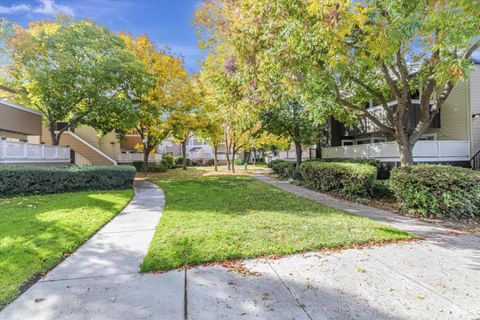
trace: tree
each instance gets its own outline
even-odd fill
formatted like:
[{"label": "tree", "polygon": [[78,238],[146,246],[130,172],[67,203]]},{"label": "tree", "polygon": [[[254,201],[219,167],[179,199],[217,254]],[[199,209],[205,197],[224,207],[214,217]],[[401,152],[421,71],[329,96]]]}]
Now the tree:
[{"label": "tree", "polygon": [[296,163],[298,169],[301,166],[303,149],[305,145],[312,145],[315,141],[315,134],[318,132],[317,127],[311,118],[308,108],[298,102],[294,101],[285,104],[278,108],[274,108],[265,112],[262,118],[265,130],[277,135],[287,137],[295,145],[296,155]]},{"label": "tree", "polygon": [[[123,114],[129,103],[126,93],[135,79],[141,77],[142,66],[128,50],[120,37],[107,29],[87,20],[77,22],[65,16],[57,16],[54,21],[35,21],[26,28],[14,25],[5,20],[0,21],[0,34],[7,59],[6,66],[1,74],[1,83],[15,91],[15,99],[40,111],[50,132],[52,143],[58,146],[62,133],[80,124],[89,125],[103,132],[107,132],[113,129],[114,118],[119,114]],[[67,122],[66,126],[56,131],[56,122]]]},{"label": "tree", "polygon": [[[311,107],[315,117],[321,123],[329,113],[345,121],[358,117],[365,117],[376,125],[381,131],[394,137],[399,146],[401,165],[413,164],[412,150],[415,144],[430,125],[458,81],[465,79],[471,66],[470,57],[479,46],[479,30],[480,2],[471,0],[427,1],[404,0],[400,1],[380,0],[368,0],[363,3],[347,0],[324,1],[284,0],[273,1],[263,0],[206,0],[197,14],[197,19],[205,28],[210,36],[209,42],[216,42],[218,38],[228,39],[243,71],[253,80],[255,89],[267,97],[273,95],[263,87],[280,74],[283,81],[274,81],[287,85],[281,89],[300,87],[298,99]],[[372,100],[380,104],[384,111],[383,115],[374,115],[364,106]],[[410,119],[415,107],[419,109],[419,120],[416,124]],[[420,103],[416,107],[412,100],[418,92]],[[389,104],[389,100],[396,100],[396,105]]]},{"label": "tree", "polygon": [[182,148],[183,166],[182,164],[183,170],[187,170],[186,151],[186,145],[189,140],[195,136],[195,132],[201,129],[203,125],[202,120],[199,115],[199,100],[195,90],[194,89],[194,83],[195,79],[191,77],[180,83],[179,83],[175,92],[175,101],[169,115],[169,124],[171,128],[171,135],[175,141],[181,144]]},{"label": "tree", "polygon": [[231,48],[228,43],[221,43],[211,52],[206,57],[203,68],[200,72],[200,78],[206,90],[202,98],[203,103],[213,106],[221,116],[222,125],[223,127],[228,169],[235,172],[235,156],[238,151],[243,148],[248,139],[250,133],[258,119],[258,111],[252,108],[250,96],[245,91],[245,82],[242,78],[241,74],[237,72],[234,58],[231,54]]},{"label": "tree", "polygon": [[178,103],[178,99],[177,92],[188,75],[184,69],[182,60],[170,54],[165,50],[160,50],[155,47],[147,36],[141,36],[137,38],[126,34],[120,34],[129,49],[142,62],[144,74],[147,76],[148,81],[144,84],[140,83],[140,88],[134,92],[130,92],[130,98],[132,102],[129,117],[130,121],[123,122],[123,130],[133,129],[139,134],[142,139],[142,143],[144,156],[144,165],[145,175],[147,175],[149,154],[172,132],[173,128],[170,116]]}]

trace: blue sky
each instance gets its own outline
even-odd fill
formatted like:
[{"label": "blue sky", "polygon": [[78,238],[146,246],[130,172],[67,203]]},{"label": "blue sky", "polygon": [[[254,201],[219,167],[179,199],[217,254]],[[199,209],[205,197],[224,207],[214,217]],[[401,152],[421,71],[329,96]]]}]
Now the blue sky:
[{"label": "blue sky", "polygon": [[100,24],[104,25],[116,32],[124,31],[136,35],[147,34],[159,46],[168,45],[174,53],[182,55],[190,72],[198,69],[198,60],[203,57],[202,51],[197,48],[197,39],[194,28],[190,23],[193,18],[194,11],[200,0],[100,0],[0,0],[0,16],[23,25],[35,20],[49,18],[60,12],[72,15],[77,19],[89,18]]}]

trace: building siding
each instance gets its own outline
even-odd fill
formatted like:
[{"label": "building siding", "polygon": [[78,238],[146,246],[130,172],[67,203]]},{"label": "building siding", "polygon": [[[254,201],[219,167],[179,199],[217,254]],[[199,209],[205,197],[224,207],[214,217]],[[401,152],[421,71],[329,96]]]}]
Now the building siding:
[{"label": "building siding", "polygon": [[470,88],[470,98],[471,112],[469,116],[470,121],[472,121],[471,128],[471,140],[472,156],[480,150],[480,118],[471,119],[471,115],[480,113],[480,65],[476,65],[476,70],[470,73],[470,82],[469,80]]},{"label": "building siding", "polygon": [[[42,133],[42,118],[40,114],[35,113],[10,106],[5,103],[0,102],[0,130],[24,135],[33,135],[40,136]],[[8,138],[10,136],[5,134]]]}]

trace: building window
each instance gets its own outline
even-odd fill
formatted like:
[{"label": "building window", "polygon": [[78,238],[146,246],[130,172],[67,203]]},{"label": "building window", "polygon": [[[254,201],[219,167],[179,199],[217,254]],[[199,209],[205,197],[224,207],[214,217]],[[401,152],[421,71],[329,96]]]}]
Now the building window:
[{"label": "building window", "polygon": [[382,143],[387,142],[386,138],[378,137],[373,137],[372,139],[373,143]]},{"label": "building window", "polygon": [[371,143],[371,139],[369,138],[367,139],[356,140],[356,144],[358,145],[369,144]]},{"label": "building window", "polygon": [[342,140],[342,146],[347,146],[354,145],[354,140]]},{"label": "building window", "polygon": [[429,134],[425,134],[420,137],[419,140],[428,141],[432,141],[437,140],[437,134],[435,133],[427,133]]}]

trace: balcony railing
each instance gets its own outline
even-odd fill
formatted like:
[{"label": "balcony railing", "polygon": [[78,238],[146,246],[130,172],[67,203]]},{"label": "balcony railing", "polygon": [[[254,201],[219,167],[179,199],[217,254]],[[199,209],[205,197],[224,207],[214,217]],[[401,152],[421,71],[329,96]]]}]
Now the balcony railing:
[{"label": "balcony railing", "polygon": [[19,164],[30,163],[34,164],[41,163],[63,163],[67,164],[70,163],[70,148],[40,144],[36,144],[21,142],[16,142],[4,140],[0,140],[0,163],[5,164]]},{"label": "balcony railing", "polygon": [[[143,153],[138,152],[128,152],[126,153],[122,153],[118,155],[118,162],[121,163],[130,163],[134,161],[143,161],[144,157]],[[162,159],[162,155],[157,153],[156,153],[149,155],[149,162],[160,162]]]},{"label": "balcony railing", "polygon": [[[413,148],[413,156],[415,162],[438,162],[461,161],[470,161],[470,141],[418,141]],[[356,159],[360,158],[367,159],[377,159],[383,162],[400,162],[400,157],[399,148],[397,142],[386,142],[382,143],[345,146],[339,147],[327,147],[322,149],[322,156],[325,158],[349,158]]]}]

